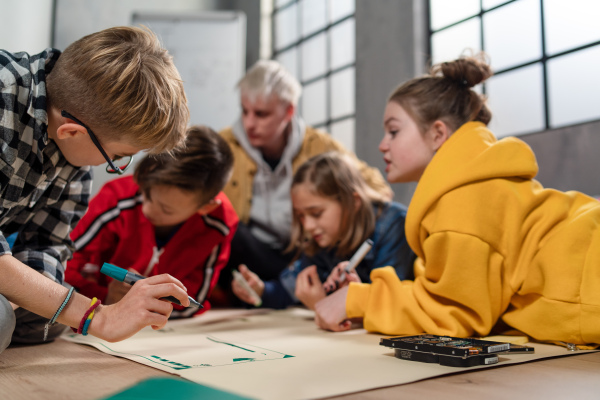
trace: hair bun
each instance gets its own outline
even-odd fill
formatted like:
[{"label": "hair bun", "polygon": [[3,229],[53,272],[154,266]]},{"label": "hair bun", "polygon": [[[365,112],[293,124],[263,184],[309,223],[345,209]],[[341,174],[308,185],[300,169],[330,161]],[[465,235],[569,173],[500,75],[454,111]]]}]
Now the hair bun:
[{"label": "hair bun", "polygon": [[463,56],[456,60],[441,63],[432,67],[431,75],[440,75],[454,82],[460,86],[471,88],[478,84],[483,82],[492,76],[493,72],[483,53],[473,56]]}]

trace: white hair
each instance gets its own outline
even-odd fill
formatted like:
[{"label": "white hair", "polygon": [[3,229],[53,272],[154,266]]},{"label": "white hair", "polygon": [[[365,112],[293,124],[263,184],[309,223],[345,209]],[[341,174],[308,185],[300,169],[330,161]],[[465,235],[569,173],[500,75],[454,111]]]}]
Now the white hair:
[{"label": "white hair", "polygon": [[282,101],[296,106],[301,94],[302,88],[297,79],[278,62],[274,60],[260,60],[250,68],[242,79],[238,82],[237,86],[243,94],[250,97],[251,101],[259,97],[267,98],[274,94]]}]

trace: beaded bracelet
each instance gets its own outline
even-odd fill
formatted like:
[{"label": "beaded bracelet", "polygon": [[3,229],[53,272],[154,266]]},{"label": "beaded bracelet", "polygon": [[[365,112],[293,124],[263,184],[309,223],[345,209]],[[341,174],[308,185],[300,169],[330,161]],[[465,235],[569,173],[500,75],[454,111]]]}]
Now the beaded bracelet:
[{"label": "beaded bracelet", "polygon": [[82,334],[84,327],[85,324],[88,319],[88,318],[101,303],[100,299],[94,298],[93,299],[90,306],[90,307],[86,312],[83,317],[81,321],[78,329],[72,328],[71,328],[73,332],[80,334]]},{"label": "beaded bracelet", "polygon": [[49,322],[45,324],[44,328],[44,332],[43,341],[46,341],[47,339],[49,328],[55,324],[57,319],[70,300],[72,296],[73,290],[74,292],[74,287],[71,287],[68,292],[67,295],[53,316],[49,321]]}]

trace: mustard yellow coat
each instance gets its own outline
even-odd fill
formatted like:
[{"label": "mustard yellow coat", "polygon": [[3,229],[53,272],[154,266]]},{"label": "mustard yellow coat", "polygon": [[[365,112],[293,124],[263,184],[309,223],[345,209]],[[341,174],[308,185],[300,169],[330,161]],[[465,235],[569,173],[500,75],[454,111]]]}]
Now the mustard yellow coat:
[{"label": "mustard yellow coat", "polygon": [[[236,139],[231,128],[227,128],[218,133],[230,144],[234,157],[234,164],[231,178],[223,190],[231,202],[238,215],[241,222],[248,223],[250,214],[254,176],[257,170],[256,164]],[[329,151],[338,151],[349,155],[356,160],[358,169],[368,185],[391,200],[393,196],[393,192],[378,169],[369,166],[364,162],[357,159],[355,155],[344,148],[342,144],[325,132],[311,127],[306,127],[304,139],[300,150],[291,163],[294,173],[301,164],[313,156]]]},{"label": "mustard yellow coat", "polygon": [[537,340],[560,341],[578,344],[600,344],[600,202],[579,192],[563,192],[544,188],[534,178],[538,170],[534,154],[525,143],[515,138],[496,139],[482,123],[469,122],[456,131],[435,155],[423,174],[409,207],[405,226],[408,242],[417,255],[414,281],[399,281],[393,269],[388,267],[375,270],[371,273],[372,284],[350,284],[346,307],[348,317],[364,317],[365,329],[392,335],[426,333],[461,336],[486,336],[499,320]]}]

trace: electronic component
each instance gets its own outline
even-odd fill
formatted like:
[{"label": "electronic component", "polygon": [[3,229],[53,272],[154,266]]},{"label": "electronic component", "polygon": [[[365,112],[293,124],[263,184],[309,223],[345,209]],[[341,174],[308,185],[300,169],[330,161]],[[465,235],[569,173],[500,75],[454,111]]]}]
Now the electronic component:
[{"label": "electronic component", "polygon": [[380,345],[393,348],[395,352],[395,356],[402,359],[430,363],[438,363],[445,366],[464,367],[495,364],[499,362],[498,354],[517,353],[533,353],[533,347],[512,345],[515,350],[511,352],[511,343],[488,341],[479,339],[432,335],[418,335],[412,336],[381,338]]}]

